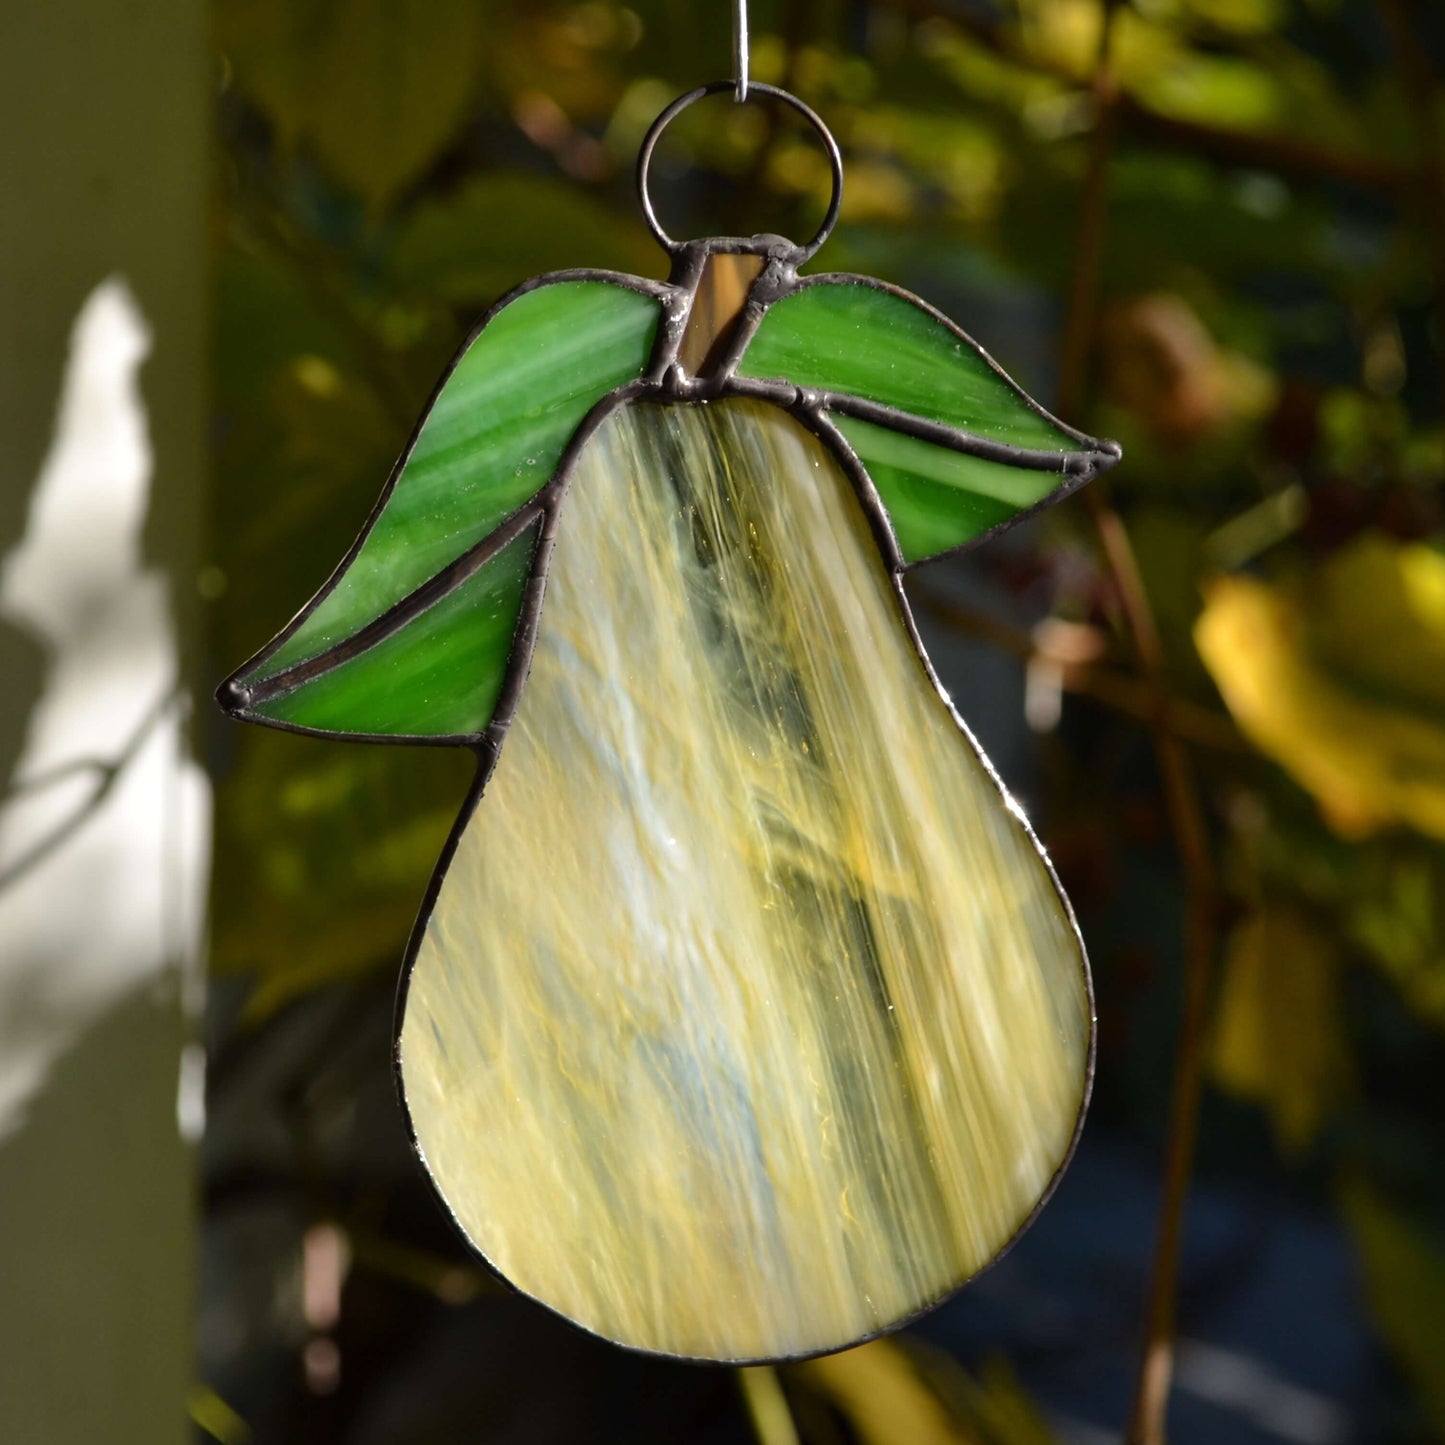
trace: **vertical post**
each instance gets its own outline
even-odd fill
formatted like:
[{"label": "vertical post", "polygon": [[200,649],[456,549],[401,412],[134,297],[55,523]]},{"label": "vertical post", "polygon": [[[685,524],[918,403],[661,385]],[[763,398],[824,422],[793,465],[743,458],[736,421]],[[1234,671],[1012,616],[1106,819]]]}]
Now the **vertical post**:
[{"label": "vertical post", "polygon": [[0,1439],[61,1445],[187,1442],[195,1259],[192,1138],[199,1125],[200,1079],[186,1016],[194,1001],[208,834],[206,785],[187,748],[186,696],[197,653],[197,575],[205,491],[206,325],[205,205],[210,102],[204,7],[189,0],[57,0],[0,6],[0,454],[0,905]]}]

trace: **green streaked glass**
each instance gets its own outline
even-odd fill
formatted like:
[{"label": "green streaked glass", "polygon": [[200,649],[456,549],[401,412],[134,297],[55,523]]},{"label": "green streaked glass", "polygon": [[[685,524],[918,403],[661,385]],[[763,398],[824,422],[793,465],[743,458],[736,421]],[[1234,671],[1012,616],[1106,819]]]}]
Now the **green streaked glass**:
[{"label": "green streaked glass", "polygon": [[1033,470],[978,458],[858,419],[833,415],[832,419],[862,461],[884,504],[905,562],[918,561],[962,545],[1041,501],[1064,481],[1059,472]]},{"label": "green streaked glass", "polygon": [[478,571],[397,632],[371,648],[288,693],[253,707],[256,716],[330,732],[425,737],[476,735],[489,723],[503,685],[537,538],[535,525],[510,543]]},{"label": "green streaked glass", "polygon": [[[246,680],[258,681],[340,642],[405,597],[491,531],[550,480],[564,448],[590,408],[611,390],[641,376],[650,358],[660,310],[657,299],[607,281],[579,280],[550,283],[525,293],[496,314],[459,361],[436,398],[388,501],[347,570],[299,629]],[[348,722],[345,731],[366,730]]]},{"label": "green streaked glass", "polygon": [[864,398],[989,439],[1025,448],[1065,451],[1078,450],[1079,442],[1040,413],[979,352],[918,303],[868,284],[830,281],[810,284],[770,306],[738,369],[742,375],[758,378],[781,378],[795,384]]}]

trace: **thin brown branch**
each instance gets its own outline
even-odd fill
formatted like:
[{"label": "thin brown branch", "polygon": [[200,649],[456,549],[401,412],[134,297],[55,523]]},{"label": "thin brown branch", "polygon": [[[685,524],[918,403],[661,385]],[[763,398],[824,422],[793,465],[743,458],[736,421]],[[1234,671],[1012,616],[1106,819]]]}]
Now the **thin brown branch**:
[{"label": "thin brown branch", "polygon": [[[1437,113],[1438,88],[1417,33],[1408,0],[1381,0],[1380,12],[1389,34],[1394,61],[1415,134],[1418,155],[1419,185],[1415,201],[1435,272],[1435,305],[1438,346],[1445,349],[1445,162],[1442,158]],[[1445,353],[1440,356],[1442,400],[1445,404]]]},{"label": "thin brown branch", "polygon": [[[462,1306],[485,1294],[503,1295],[507,1290],[491,1272],[466,1264],[459,1264],[449,1257],[420,1246],[391,1237],[353,1214],[342,1219],[351,1248],[354,1267],[411,1287],[445,1304]],[[326,1218],[324,1210],[318,1217]]]},{"label": "thin brown branch", "polygon": [[909,595],[916,606],[955,631],[978,640],[1028,663],[1041,659],[1058,664],[1059,685],[1066,692],[1083,697],[1146,726],[1161,726],[1187,745],[1223,752],[1249,754],[1252,750],[1227,714],[1172,695],[1159,698],[1156,691],[1136,676],[1092,662],[1072,663],[1049,655],[1031,631],[962,606],[932,589],[914,586]]},{"label": "thin brown branch", "polygon": [[[1187,900],[1184,933],[1184,997],[1173,1084],[1163,1186],[1146,1303],[1142,1357],[1127,1439],[1130,1445],[1163,1445],[1173,1366],[1178,1277],[1185,1209],[1196,1144],[1209,987],[1215,950],[1216,884],[1204,812],[1190,757],[1177,734],[1164,724],[1167,702],[1163,644],[1127,529],[1102,486],[1096,485],[1085,494],[1151,703],[1150,726],[1167,810],[1183,870]],[[1118,121],[1118,90],[1110,55],[1116,5],[1106,5],[1093,88],[1098,109],[1083,197],[1061,372],[1061,410],[1065,416],[1080,415],[1085,399],[1088,361],[1093,349],[1107,221],[1107,185]]]},{"label": "thin brown branch", "polygon": [[1117,131],[1119,93],[1109,54],[1116,9],[1115,0],[1106,0],[1101,26],[1098,57],[1091,89],[1096,110],[1080,207],[1061,358],[1058,403],[1064,416],[1082,414],[1088,365],[1096,335],[1100,276],[1107,217],[1108,179]]},{"label": "thin brown branch", "polygon": [[1163,114],[1147,107],[1131,95],[1121,95],[1118,110],[1121,127],[1130,135],[1168,149],[1186,150],[1227,165],[1269,172],[1303,182],[1331,181],[1348,184],[1363,190],[1401,197],[1406,191],[1408,178],[1401,168],[1364,152],[1356,153],[1334,150],[1288,136],[1247,131]]}]

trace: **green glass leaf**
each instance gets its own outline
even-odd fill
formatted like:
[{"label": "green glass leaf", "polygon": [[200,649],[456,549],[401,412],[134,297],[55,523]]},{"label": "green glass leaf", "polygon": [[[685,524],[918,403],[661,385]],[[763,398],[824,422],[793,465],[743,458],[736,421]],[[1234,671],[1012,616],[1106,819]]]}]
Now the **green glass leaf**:
[{"label": "green glass leaf", "polygon": [[1060,424],[1022,392],[975,343],[935,312],[909,296],[862,277],[822,277],[806,283],[768,308],[738,367],[739,376],[780,380],[823,394],[824,406],[864,463],[889,514],[905,561],[913,562],[970,542],[1065,489],[1071,489],[1117,460],[1117,449]]},{"label": "green glass leaf", "polygon": [[319,731],[401,737],[463,736],[478,733],[490,720],[502,688],[536,544],[537,524],[532,525],[488,562],[400,630],[299,687],[251,705],[254,717]]},{"label": "green glass leaf", "polygon": [[1057,473],[1026,469],[956,451],[856,418],[835,415],[832,419],[852,447],[884,501],[903,557],[909,562],[933,556],[1002,527],[1061,488]]},{"label": "green glass leaf", "polygon": [[615,284],[580,280],[553,283],[522,294],[492,317],[446,377],[361,548],[310,615],[266,659],[256,674],[264,677],[332,645],[381,614],[478,541],[548,482],[569,439],[593,404],[612,389],[640,376],[649,359],[659,311],[657,299]]},{"label": "green glass leaf", "polygon": [[[505,522],[549,483],[573,434],[599,399],[641,376],[649,361],[661,309],[659,298],[619,280],[561,279],[530,288],[494,312],[446,376],[359,543],[312,603],[269,647],[227,684],[224,704],[245,716],[334,733],[471,737],[485,727],[497,694],[526,579],[526,568],[509,565],[524,549],[515,540],[482,561],[456,597],[425,605],[425,590],[446,591]],[[457,696],[443,701],[432,686],[444,659],[463,656],[489,672],[468,681]],[[461,635],[478,624],[478,607],[497,628],[508,617],[506,637]],[[359,638],[368,651],[356,657]]]},{"label": "green glass leaf", "polygon": [[808,283],[773,305],[766,313],[738,371],[745,375],[783,378],[798,385],[857,396],[1018,447],[1065,451],[1078,447],[1079,435],[1065,430],[1034,405],[979,348],[922,305],[873,283],[830,278]]}]

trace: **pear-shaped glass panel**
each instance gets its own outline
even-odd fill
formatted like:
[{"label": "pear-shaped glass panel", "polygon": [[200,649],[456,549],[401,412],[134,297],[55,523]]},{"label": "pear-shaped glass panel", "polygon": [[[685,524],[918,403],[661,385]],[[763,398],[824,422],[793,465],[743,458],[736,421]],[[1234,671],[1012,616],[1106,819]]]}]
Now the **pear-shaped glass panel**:
[{"label": "pear-shaped glass panel", "polygon": [[1119,450],[1048,417],[958,328],[916,298],[860,276],[797,277],[791,243],[758,237],[677,245],[669,283],[598,272],[539,277],[496,305],[445,376],[360,538],[313,601],[217,694],[232,716],[331,737],[468,744],[478,752],[479,779],[440,863],[408,951],[398,1018],[398,1074],[415,1141],[441,1197],[474,1247],[521,1289],[585,1328],[635,1348],[712,1360],[778,1359],[841,1348],[910,1319],[994,1260],[1040,1207],[1073,1145],[1088,1089],[1093,1024],[1086,964],[1071,914],[1031,833],[931,677],[897,580],[906,566],[983,537],[1113,465]]},{"label": "pear-shaped glass panel", "polygon": [[823,444],[783,411],[751,400],[694,405],[636,401],[613,412],[582,450],[561,503],[529,674],[494,770],[457,832],[434,903],[419,932],[402,1006],[399,1052],[406,1107],[427,1168],[468,1239],[518,1288],[591,1331],[644,1350],[721,1360],[779,1358],[838,1348],[896,1324],[946,1295],[991,1260],[1037,1209],[1070,1150],[1086,1094],[1092,1018],[1083,952],[1067,906],[1029,830],[929,674],[853,483]]}]

